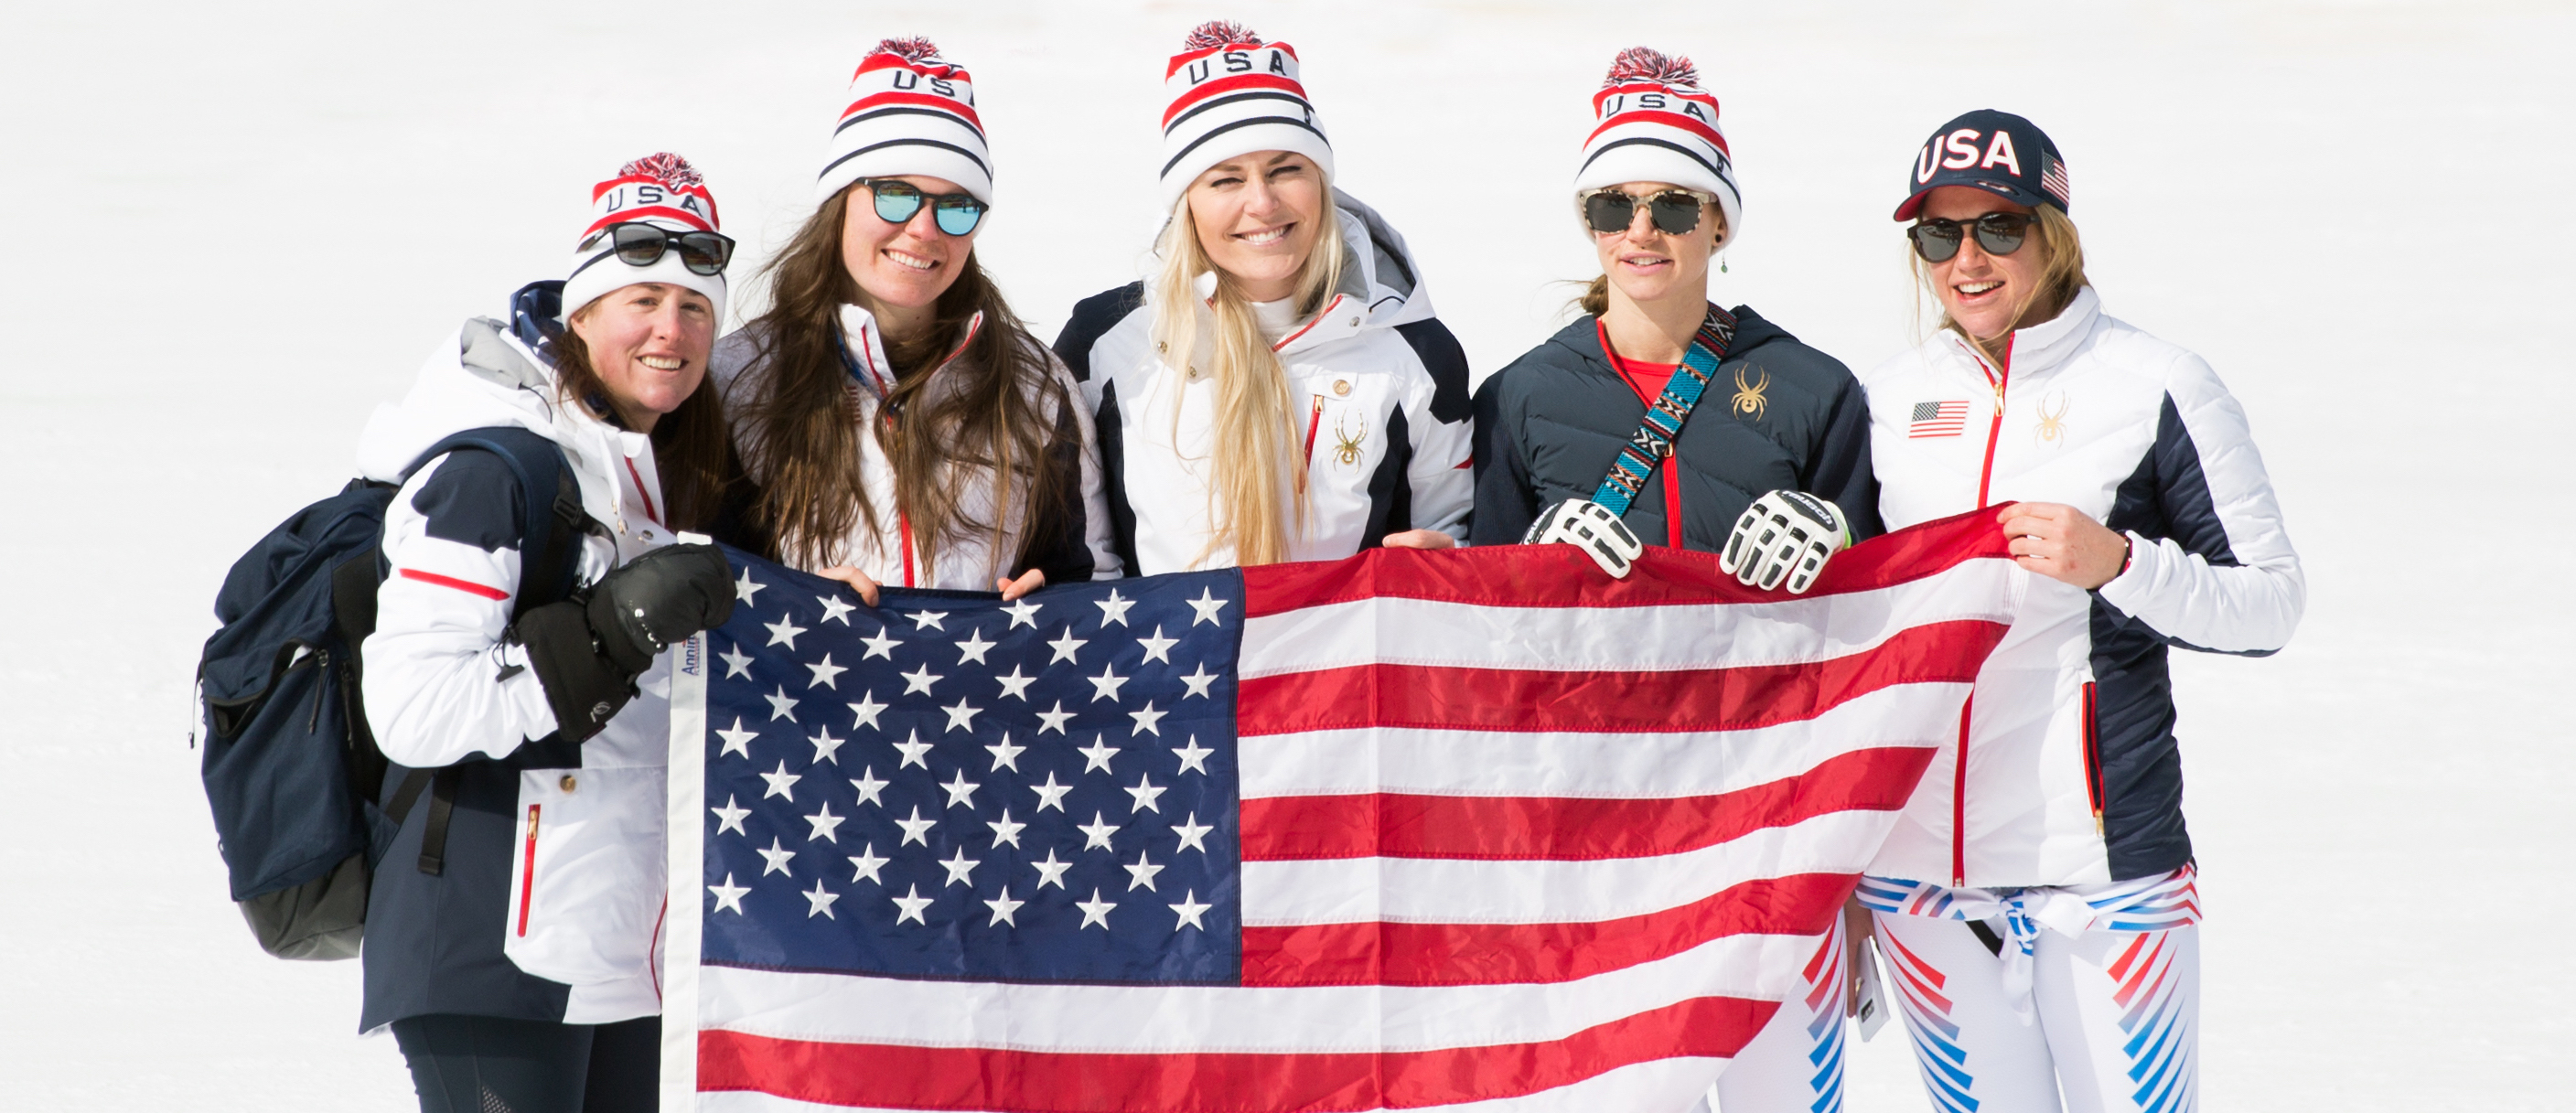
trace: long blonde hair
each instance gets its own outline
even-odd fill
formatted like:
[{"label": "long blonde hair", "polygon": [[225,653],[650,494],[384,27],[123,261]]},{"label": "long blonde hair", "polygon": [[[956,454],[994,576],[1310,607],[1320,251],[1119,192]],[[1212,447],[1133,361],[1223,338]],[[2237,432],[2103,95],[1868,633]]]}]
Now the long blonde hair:
[{"label": "long blonde hair", "polygon": [[[1208,494],[1213,534],[1193,564],[1229,542],[1242,566],[1286,561],[1291,539],[1306,532],[1308,512],[1301,469],[1291,470],[1295,424],[1285,366],[1263,336],[1251,303],[1228,275],[1216,269],[1201,243],[1186,193],[1176,205],[1156,248],[1161,263],[1153,284],[1153,337],[1156,352],[1167,366],[1211,379],[1214,390],[1213,476]],[[1300,318],[1315,313],[1340,284],[1345,247],[1334,193],[1326,182],[1325,207],[1314,246],[1296,278],[1294,299]],[[1196,293],[1199,275],[1216,271],[1215,295],[1203,302]],[[1294,509],[1282,506],[1282,490],[1294,477]],[[1176,443],[1179,406],[1174,407]]]},{"label": "long blonde hair", "polygon": [[[2079,291],[2091,283],[2086,275],[2080,235],[2068,215],[2056,205],[2037,205],[2030,241],[2023,249],[2041,252],[2040,282],[2017,307],[2012,323],[2001,335],[2006,336],[2023,326],[2051,320],[2073,301]],[[1932,266],[1908,245],[1906,249],[1918,294],[1916,305],[1918,332],[1924,304],[1941,305],[1932,275]],[[2002,353],[1986,340],[1971,336],[1943,309],[1935,330],[1954,330],[1985,356],[1990,365],[2002,366]],[[1974,236],[1973,229],[1962,228],[1964,236]]]}]

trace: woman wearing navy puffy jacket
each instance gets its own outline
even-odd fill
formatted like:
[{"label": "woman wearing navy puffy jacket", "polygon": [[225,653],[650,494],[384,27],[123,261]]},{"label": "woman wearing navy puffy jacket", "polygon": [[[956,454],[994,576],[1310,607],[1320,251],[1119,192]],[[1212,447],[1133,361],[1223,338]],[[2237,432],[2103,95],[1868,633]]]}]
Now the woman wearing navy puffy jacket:
[{"label": "woman wearing navy puffy jacket", "polygon": [[1935,1107],[1999,1112],[2197,1109],[2199,949],[2195,859],[2185,826],[2167,647],[2261,657],[2284,645],[2304,609],[2304,579],[2242,409],[2201,357],[2109,316],[2085,275],[2064,160],[2049,137],[2021,116],[1979,110],[1945,123],[1917,153],[1897,220],[1909,220],[1917,277],[1944,310],[1939,332],[1866,375],[1882,513],[1892,528],[1992,506],[2019,563],[2034,573],[2024,609],[1977,679],[1957,740],[1939,754],[1859,888]]},{"label": "woman wearing navy puffy jacket", "polygon": [[[391,1029],[411,1069],[424,1113],[651,1109],[658,1075],[659,981],[670,645],[725,619],[734,598],[723,557],[709,545],[673,542],[713,514],[726,444],[723,421],[702,381],[724,301],[731,242],[718,234],[714,200],[684,159],[658,154],[629,164],[594,191],[595,221],[583,232],[568,280],[522,290],[511,323],[476,318],[429,360],[407,398],[376,413],[361,442],[361,472],[402,486],[387,509],[376,629],[362,646],[364,702],[377,743],[392,762],[385,797],[403,817],[374,873],[363,953],[363,1030]],[[518,607],[546,566],[547,538],[528,537],[523,490],[503,456],[470,449],[414,460],[453,433],[498,428],[551,441],[578,487],[572,598]]]}]

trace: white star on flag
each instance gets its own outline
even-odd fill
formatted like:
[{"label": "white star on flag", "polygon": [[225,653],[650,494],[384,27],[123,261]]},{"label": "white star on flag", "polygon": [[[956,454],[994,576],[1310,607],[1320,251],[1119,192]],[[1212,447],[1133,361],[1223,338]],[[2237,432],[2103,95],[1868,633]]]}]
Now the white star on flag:
[{"label": "white star on flag", "polygon": [[801,701],[784,695],[783,686],[779,686],[774,694],[764,697],[771,705],[773,710],[772,721],[783,718],[791,722],[797,722],[793,710]]},{"label": "white star on flag", "polygon": [[1158,798],[1168,788],[1152,786],[1148,777],[1140,773],[1139,785],[1124,789],[1133,799],[1132,812],[1153,811],[1159,813]]},{"label": "white star on flag", "polygon": [[918,897],[917,884],[910,887],[908,896],[891,898],[900,910],[896,925],[908,921],[927,925],[922,911],[932,903],[934,898]]},{"label": "white star on flag", "polygon": [[808,740],[815,748],[815,755],[811,764],[818,764],[828,760],[837,765],[836,751],[846,740],[832,737],[828,731],[828,727],[818,727],[817,734]]},{"label": "white star on flag", "polygon": [[734,645],[718,656],[726,663],[727,669],[725,678],[729,679],[738,676],[748,678],[750,665],[754,659],[749,655],[741,652],[738,645]]},{"label": "white star on flag", "polygon": [[853,885],[861,880],[865,880],[882,884],[880,874],[882,867],[892,860],[874,855],[872,842],[863,848],[862,855],[852,856],[847,859],[854,868]]},{"label": "white star on flag", "polygon": [[905,694],[930,694],[935,683],[946,677],[929,673],[926,662],[916,668],[916,672],[898,674],[906,681],[907,685]]},{"label": "white star on flag", "polygon": [[963,696],[956,705],[939,708],[948,716],[946,731],[968,730],[971,734],[973,719],[982,709],[969,706]]},{"label": "white star on flag", "polygon": [[848,668],[832,665],[831,656],[827,653],[819,663],[804,665],[813,673],[813,678],[809,683],[809,689],[814,687],[837,688],[836,678],[839,673],[846,672]]},{"label": "white star on flag", "polygon": [[836,830],[838,825],[846,821],[847,817],[835,816],[830,811],[828,801],[821,803],[819,813],[802,817],[812,826],[808,842],[820,840],[837,844]]},{"label": "white star on flag", "polygon": [[750,567],[745,566],[740,578],[735,584],[738,602],[748,605],[756,605],[754,597],[760,591],[769,586],[752,580]]},{"label": "white star on flag", "polygon": [[771,635],[768,645],[785,644],[790,651],[794,650],[795,638],[807,629],[793,625],[792,616],[783,616],[779,622],[764,625]]},{"label": "white star on flag", "polygon": [[1040,799],[1037,810],[1041,812],[1051,807],[1061,812],[1063,808],[1061,802],[1062,797],[1071,791],[1073,786],[1057,785],[1054,773],[1050,771],[1045,786],[1030,786],[1031,790],[1039,795]]},{"label": "white star on flag", "polygon": [[981,785],[964,781],[962,767],[955,771],[953,782],[940,786],[949,796],[946,806],[952,808],[961,806],[973,808],[972,795]]},{"label": "white star on flag", "polygon": [[1076,830],[1080,831],[1086,835],[1085,850],[1096,848],[1114,850],[1111,840],[1112,835],[1121,828],[1117,825],[1107,824],[1102,813],[1096,811],[1094,821],[1088,825],[1077,826]]},{"label": "white star on flag", "polygon": [[731,728],[715,731],[724,741],[719,756],[737,753],[748,759],[748,743],[757,737],[757,731],[743,729],[741,719],[737,715]]},{"label": "white star on flag", "polygon": [[979,631],[970,629],[969,639],[952,643],[961,651],[960,666],[967,663],[988,664],[985,658],[990,649],[998,643],[982,640]]},{"label": "white star on flag", "polygon": [[926,833],[937,824],[937,819],[922,819],[917,804],[912,810],[912,817],[907,820],[895,820],[895,824],[904,830],[904,837],[898,846],[907,845],[917,842],[928,847]]},{"label": "white star on flag", "polygon": [[874,702],[871,691],[863,694],[862,701],[846,705],[855,715],[854,729],[865,727],[882,730],[879,718],[880,713],[891,705]]},{"label": "white star on flag", "polygon": [[983,902],[991,909],[992,918],[987,927],[1006,924],[1016,927],[1014,913],[1026,902],[1012,899],[1006,885],[997,899],[988,899]]},{"label": "white star on flag", "polygon": [[1167,867],[1151,863],[1145,851],[1141,849],[1138,863],[1122,865],[1131,875],[1130,891],[1140,887],[1149,890],[1156,889],[1154,877]]},{"label": "white star on flag", "polygon": [[1194,889],[1185,894],[1184,902],[1168,905],[1178,914],[1179,920],[1175,929],[1184,926],[1205,930],[1201,918],[1214,905],[1196,902]]},{"label": "white star on flag", "polygon": [[809,902],[809,919],[816,915],[820,915],[826,918],[836,918],[831,911],[831,905],[839,899],[839,895],[831,893],[824,889],[822,881],[818,878],[813,890],[801,893]]},{"label": "white star on flag", "polygon": [[1221,625],[1219,611],[1231,601],[1212,598],[1212,588],[1203,588],[1202,595],[1199,599],[1184,601],[1196,611],[1192,622],[1193,626],[1203,623]]},{"label": "white star on flag", "polygon": [[762,872],[764,876],[770,873],[784,873],[792,875],[788,863],[798,852],[784,849],[780,840],[774,837],[771,848],[754,851],[767,862]]},{"label": "white star on flag", "polygon": [[980,860],[965,859],[962,845],[955,849],[952,859],[939,862],[940,866],[947,871],[947,885],[965,885],[971,888],[971,871],[980,864]]},{"label": "white star on flag", "polygon": [[736,796],[729,794],[727,803],[722,807],[709,809],[720,819],[717,835],[729,830],[748,836],[743,824],[744,818],[751,814],[751,809],[739,807]]},{"label": "white star on flag", "polygon": [[1194,811],[1189,814],[1184,824],[1173,826],[1172,831],[1179,839],[1179,844],[1174,853],[1184,850],[1198,850],[1203,854],[1207,853],[1203,841],[1206,835],[1214,830],[1213,826],[1196,824]]},{"label": "white star on flag", "polygon": [[882,626],[876,635],[860,639],[868,648],[862,659],[881,658],[892,661],[892,650],[900,643],[886,634],[886,627]]},{"label": "white star on flag", "polygon": [[1180,759],[1180,772],[1196,771],[1204,775],[1208,772],[1205,766],[1206,758],[1218,751],[1211,748],[1200,747],[1194,734],[1189,737],[1188,744],[1182,748],[1177,748],[1173,751]]},{"label": "white star on flag", "polygon": [[1168,714],[1155,709],[1153,703],[1149,701],[1142,710],[1128,713],[1135,723],[1133,733],[1139,735],[1146,733],[1152,733],[1159,737],[1158,720]]},{"label": "white star on flag", "polygon": [[744,914],[740,902],[742,897],[752,890],[748,887],[736,886],[732,875],[729,871],[723,882],[719,885],[707,886],[716,899],[716,913],[729,909],[737,914]]},{"label": "white star on flag", "polygon": [[1088,641],[1074,638],[1069,624],[1060,638],[1046,644],[1053,648],[1054,654],[1048,664],[1076,661],[1076,651]]},{"label": "white star on flag", "polygon": [[927,770],[926,754],[933,748],[932,744],[919,741],[917,730],[910,733],[906,742],[891,743],[904,756],[897,769],[917,765]]},{"label": "white star on flag", "polygon": [[874,778],[872,765],[863,770],[862,778],[849,780],[861,802],[882,806],[881,790],[892,782]]},{"label": "white star on flag", "polygon": [[1128,679],[1117,676],[1110,665],[1104,663],[1104,672],[1098,677],[1087,678],[1096,690],[1094,702],[1104,699],[1115,701],[1119,690]]},{"label": "white star on flag", "polygon": [[1103,736],[1095,735],[1095,744],[1091,747],[1076,751],[1086,757],[1085,773],[1095,769],[1115,773],[1111,766],[1111,759],[1122,750],[1115,747],[1107,747]]},{"label": "white star on flag", "polygon": [[1040,872],[1040,879],[1036,887],[1042,889],[1051,883],[1060,889],[1065,888],[1061,877],[1075,863],[1058,861],[1054,849],[1050,848],[1044,861],[1028,864]]},{"label": "white star on flag", "polygon": [[1007,844],[1016,847],[1020,845],[1019,834],[1028,825],[1013,821],[1007,808],[998,821],[987,821],[987,825],[994,833],[994,848]]},{"label": "white star on flag", "polygon": [[1083,923],[1077,929],[1086,928],[1096,924],[1108,931],[1107,916],[1117,906],[1115,902],[1101,900],[1099,888],[1095,889],[1089,902],[1077,902],[1076,906],[1084,915]]},{"label": "white star on flag", "polygon": [[850,625],[847,616],[857,608],[834,595],[822,595],[815,598],[826,610],[819,622],[838,622],[846,626]]},{"label": "white star on flag", "polygon": [[1135,600],[1123,599],[1113,587],[1107,599],[1095,601],[1095,605],[1101,608],[1104,616],[1102,622],[1103,627],[1112,623],[1126,625],[1126,612],[1134,606]]},{"label": "white star on flag", "polygon": [[1026,625],[1035,630],[1034,617],[1043,607],[1024,598],[1015,604],[1004,608],[1012,617],[1009,625],[1006,629]]},{"label": "white star on flag", "polygon": [[998,744],[985,746],[992,755],[992,770],[997,771],[1007,768],[1016,771],[1016,757],[1028,748],[1020,746],[1013,745],[1006,731]]},{"label": "white star on flag", "polygon": [[792,786],[802,779],[801,775],[786,773],[782,759],[773,772],[758,774],[768,785],[768,789],[764,793],[763,798],[774,796],[784,797],[793,803]]},{"label": "white star on flag", "polygon": [[1055,702],[1053,710],[1049,712],[1038,712],[1037,717],[1043,721],[1038,733],[1042,735],[1050,729],[1062,735],[1066,733],[1064,723],[1073,717],[1075,713],[1063,712],[1060,700]]},{"label": "white star on flag", "polygon": [[1188,691],[1183,698],[1197,697],[1210,698],[1210,689],[1214,681],[1220,678],[1219,675],[1207,672],[1202,662],[1194,673],[1180,678],[1188,687]]},{"label": "white star on flag", "polygon": [[1169,664],[1168,653],[1171,647],[1177,645],[1180,639],[1168,638],[1163,635],[1161,626],[1157,625],[1152,637],[1139,639],[1138,643],[1144,650],[1143,661],[1148,662],[1160,661]]},{"label": "white star on flag", "polygon": [[1025,676],[1016,663],[1010,675],[995,677],[1001,686],[1001,698],[1016,698],[1026,701],[1025,691],[1037,678]]},{"label": "white star on flag", "polygon": [[909,613],[904,616],[916,622],[916,631],[927,629],[945,630],[942,621],[950,612],[933,612],[924,610]]}]

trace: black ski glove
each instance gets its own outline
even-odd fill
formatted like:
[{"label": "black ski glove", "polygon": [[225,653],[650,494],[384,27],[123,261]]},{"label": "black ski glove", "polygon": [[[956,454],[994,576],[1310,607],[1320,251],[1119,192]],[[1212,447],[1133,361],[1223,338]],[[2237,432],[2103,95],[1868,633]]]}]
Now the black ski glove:
[{"label": "black ski glove", "polygon": [[651,552],[611,572],[580,597],[531,609],[512,627],[511,638],[524,646],[564,738],[578,743],[596,735],[636,692],[634,682],[666,645],[726,621],[736,597],[722,553],[710,545],[677,545]]}]

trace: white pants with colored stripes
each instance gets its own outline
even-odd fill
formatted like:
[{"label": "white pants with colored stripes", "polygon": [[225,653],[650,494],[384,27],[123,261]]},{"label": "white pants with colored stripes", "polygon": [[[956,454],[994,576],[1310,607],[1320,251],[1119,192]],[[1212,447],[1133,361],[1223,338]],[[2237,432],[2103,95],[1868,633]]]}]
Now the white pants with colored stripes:
[{"label": "white pants with colored stripes", "polygon": [[1698,1113],[1716,1108],[1726,1113],[1835,1113],[1842,1108],[1845,1042],[1850,1028],[1844,1018],[1849,955],[1843,920],[1839,916],[1802,971],[1803,993],[1786,1001],[1759,1035],[1736,1055],[1699,1107]]},{"label": "white pants with colored stripes", "polygon": [[2025,890],[1944,889],[1920,883],[1865,879],[1858,899],[1875,910],[1876,947],[1886,994],[1894,998],[1934,1109],[1948,1113],[2187,1113],[2198,1108],[2199,912],[2192,868],[2171,875],[2109,885]]}]

